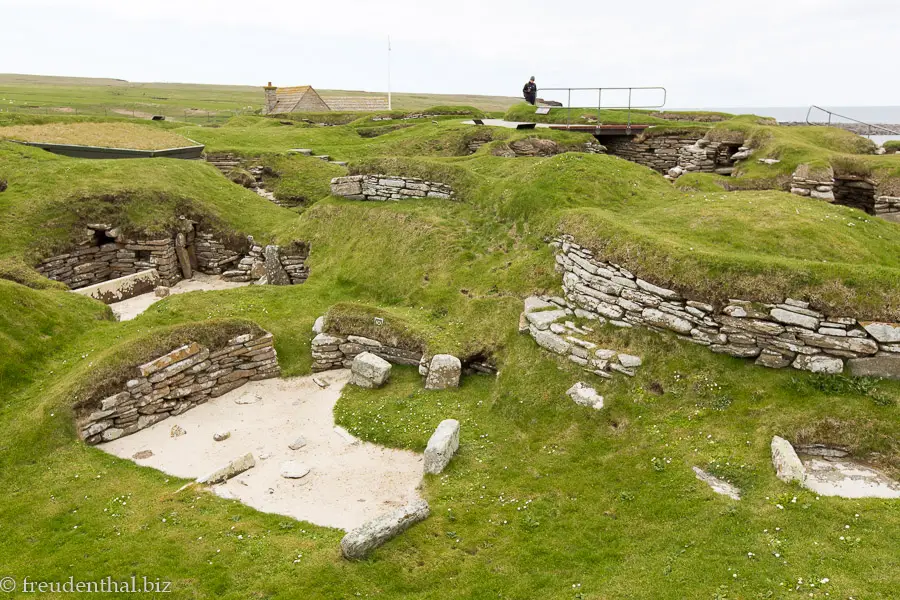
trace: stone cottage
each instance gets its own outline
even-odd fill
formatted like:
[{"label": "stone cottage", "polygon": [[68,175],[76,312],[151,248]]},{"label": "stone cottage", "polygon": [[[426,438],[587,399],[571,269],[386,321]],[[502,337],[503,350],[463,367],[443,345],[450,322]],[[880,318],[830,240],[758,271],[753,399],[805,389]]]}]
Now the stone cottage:
[{"label": "stone cottage", "polygon": [[264,114],[282,114],[298,112],[325,112],[334,111],[357,112],[370,112],[388,110],[389,104],[386,97],[329,97],[326,101],[310,86],[280,87],[274,86],[270,83],[264,87],[266,104]]}]

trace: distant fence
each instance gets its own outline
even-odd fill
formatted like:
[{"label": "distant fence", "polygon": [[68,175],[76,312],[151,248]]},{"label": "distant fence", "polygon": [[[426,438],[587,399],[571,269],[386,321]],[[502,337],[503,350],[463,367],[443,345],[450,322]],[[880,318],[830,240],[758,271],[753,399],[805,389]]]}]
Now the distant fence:
[{"label": "distant fence", "polygon": [[168,121],[172,121],[201,124],[223,123],[235,116],[250,115],[259,115],[261,109],[216,110],[182,109],[163,107],[159,107],[158,112],[151,112],[152,107],[143,106],[137,107],[111,107],[95,105],[69,106],[0,105],[0,114],[10,113],[17,114],[57,116],[95,116],[129,118],[144,120],[150,120],[155,116],[162,116]]}]

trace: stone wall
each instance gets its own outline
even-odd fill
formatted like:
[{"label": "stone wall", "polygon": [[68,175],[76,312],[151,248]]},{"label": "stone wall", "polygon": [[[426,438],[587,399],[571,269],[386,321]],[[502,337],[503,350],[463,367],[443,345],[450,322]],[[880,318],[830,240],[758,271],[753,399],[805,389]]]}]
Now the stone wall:
[{"label": "stone wall", "polygon": [[252,236],[247,236],[250,247],[249,252],[228,270],[224,271],[222,275],[225,280],[242,282],[259,281],[265,277],[264,283],[275,285],[292,285],[304,283],[309,275],[309,269],[306,264],[309,254],[309,245],[303,242],[296,242],[284,247],[275,245],[261,246],[256,244]]},{"label": "stone wall", "polygon": [[834,189],[835,183],[833,170],[830,167],[813,171],[808,165],[799,165],[792,175],[790,192],[793,194],[806,197],[810,197],[831,202],[835,201]]},{"label": "stone wall", "polygon": [[822,373],[842,373],[846,364],[854,374],[900,378],[900,324],[863,322],[849,316],[824,314],[809,307],[808,303],[791,299],[774,305],[743,300],[730,300],[726,306],[719,308],[705,302],[686,299],[676,291],[658,286],[642,279],[623,268],[595,257],[591,251],[575,243],[571,237],[564,236],[551,242],[558,251],[556,260],[563,277],[566,305],[576,317],[609,323],[621,327],[643,326],[676,335],[686,340],[708,347],[714,352],[755,359],[758,365],[775,368],[788,367]]},{"label": "stone wall", "polygon": [[875,210],[875,214],[882,217],[896,222],[900,222],[900,197],[888,196],[883,196],[876,197],[874,208]]},{"label": "stone wall", "polygon": [[227,248],[224,243],[216,238],[214,234],[201,232],[196,234],[195,249],[197,260],[198,268],[202,273],[215,275],[219,275],[226,271],[228,267],[240,259],[241,257],[240,253]]},{"label": "stone wall", "polygon": [[417,366],[421,364],[425,357],[423,352],[415,349],[403,348],[386,345],[377,340],[353,335],[347,335],[320,333],[312,340],[313,371],[317,372],[334,369],[349,368],[354,358],[362,352],[370,352],[394,364]]},{"label": "stone wall", "polygon": [[731,158],[743,144],[736,142],[716,142],[684,134],[650,136],[645,138],[628,136],[604,136],[603,141],[608,153],[645,166],[664,174],[673,169],[680,169],[679,175],[685,172],[718,172],[724,175],[730,175],[735,161]]},{"label": "stone wall", "polygon": [[455,194],[450,185],[415,178],[387,175],[353,175],[342,177],[338,177],[331,180],[331,194],[357,200],[381,201],[428,197],[429,198],[451,199]]},{"label": "stone wall", "polygon": [[894,221],[900,221],[900,198],[878,194],[876,182],[869,178],[849,175],[836,176],[830,167],[814,170],[805,164],[799,166],[792,175],[790,192],[793,194],[827,201],[833,203],[859,209],[869,214],[878,216]]},{"label": "stone wall", "polygon": [[170,285],[181,279],[174,238],[134,239],[126,238],[118,229],[104,224],[92,224],[87,227],[82,242],[72,251],[45,259],[37,265],[36,270],[47,278],[62,282],[74,290],[150,269],[156,269],[163,284]]},{"label": "stone wall", "polygon": [[81,437],[89,444],[95,444],[131,434],[171,416],[180,414],[191,408],[249,382],[278,376],[280,372],[271,334],[264,332],[258,335],[246,334],[235,337],[219,348],[208,348],[196,343],[187,344],[136,368],[136,377],[127,381],[121,391],[108,397],[91,399],[76,410],[76,421]]},{"label": "stone wall", "polygon": [[834,193],[834,203],[858,209],[872,215],[876,214],[875,183],[868,179],[860,177],[844,176],[845,177],[835,178]]}]

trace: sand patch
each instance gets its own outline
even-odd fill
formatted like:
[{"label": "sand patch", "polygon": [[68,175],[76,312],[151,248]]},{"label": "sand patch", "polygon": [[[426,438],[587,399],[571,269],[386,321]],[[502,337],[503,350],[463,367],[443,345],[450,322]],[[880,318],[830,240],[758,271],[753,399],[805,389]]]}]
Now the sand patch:
[{"label": "sand patch", "polygon": [[[323,390],[315,383],[312,376],[253,382],[202,405],[133,434],[98,446],[102,450],[178,477],[195,478],[204,475],[249,452],[257,459],[255,466],[225,483],[213,488],[219,496],[234,498],[261,511],[280,514],[321,525],[350,530],[370,519],[419,498],[418,487],[422,479],[423,460],[421,454],[387,448],[357,440],[334,424],[333,408],[349,378],[348,369],[319,374],[315,378],[328,384]],[[214,441],[213,435],[228,430],[231,436],[222,441]],[[174,438],[169,434],[176,424],[187,433]],[[295,476],[305,468],[310,472],[298,478],[283,477],[282,470]],[[296,450],[290,448],[301,436],[306,444]]]},{"label": "sand patch", "polygon": [[[224,280],[219,276],[207,275],[200,273],[194,273],[192,279],[180,281],[170,288],[170,295],[199,291],[213,291],[229,289],[250,285],[250,283],[238,282],[231,282]],[[145,311],[153,304],[163,299],[157,296],[152,291],[109,305],[119,321],[125,321],[133,319]]]}]

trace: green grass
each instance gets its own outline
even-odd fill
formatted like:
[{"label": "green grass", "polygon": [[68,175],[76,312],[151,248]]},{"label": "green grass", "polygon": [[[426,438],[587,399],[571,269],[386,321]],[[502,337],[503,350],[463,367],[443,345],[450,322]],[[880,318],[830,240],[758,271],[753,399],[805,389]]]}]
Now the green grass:
[{"label": "green grass", "polygon": [[[269,182],[310,200],[302,212],[283,209],[232,183],[206,163],[162,159],[105,161],[71,159],[0,143],[0,175],[10,186],[0,197],[0,276],[0,316],[0,391],[0,559],[7,575],[55,580],[146,575],[172,581],[176,598],[472,598],[633,599],[846,597],[888,599],[896,593],[900,518],[894,502],[820,497],[774,478],[768,446],[772,436],[847,446],[854,455],[900,477],[900,382],[861,381],[768,370],[651,331],[596,328],[596,343],[644,357],[636,377],[602,381],[543,351],[516,329],[523,296],[559,292],[560,280],[545,238],[562,230],[657,284],[676,283],[699,298],[800,296],[852,315],[900,316],[900,229],[856,211],[773,191],[684,193],[650,170],[612,157],[573,153],[534,159],[493,157],[492,148],[522,137],[545,136],[574,149],[586,138],[567,132],[519,132],[430,120],[368,138],[359,135],[360,123],[331,127],[284,126],[271,119],[241,117],[220,128],[183,127],[173,130],[216,149],[260,160],[276,173]],[[421,451],[438,421],[454,417],[462,423],[461,450],[443,475],[426,477],[423,492],[433,515],[360,562],[343,561],[337,548],[342,532],[259,512],[195,488],[178,491],[186,482],[87,447],[76,438],[72,407],[128,376],[132,366],[189,339],[205,342],[258,327],[272,332],[284,375],[309,374],[312,322],[325,313],[334,327],[371,333],[373,315],[383,317],[388,333],[432,352],[492,356],[499,376],[466,376],[458,390],[426,393],[415,368],[396,368],[383,390],[346,389],[336,407],[336,420],[358,436],[385,445]],[[132,321],[111,322],[106,306],[51,285],[26,269],[40,256],[68,247],[90,221],[106,220],[135,232],[166,231],[182,213],[226,234],[252,234],[261,241],[309,241],[311,278],[300,286],[262,286],[169,296]],[[458,201],[359,202],[327,197],[327,182],[340,167],[284,153],[299,146],[349,161],[353,172],[383,171],[448,181],[458,189]],[[740,503],[714,495],[690,470],[698,465],[742,487]],[[564,393],[579,379],[594,384],[607,400],[603,412],[578,407]],[[489,136],[489,144],[470,156],[465,148],[474,135]]]},{"label": "green grass", "polygon": [[4,139],[20,141],[107,147],[108,148],[124,148],[146,150],[158,150],[196,145],[188,139],[163,129],[128,123],[51,123],[39,125],[24,125],[0,127],[0,139]]}]

